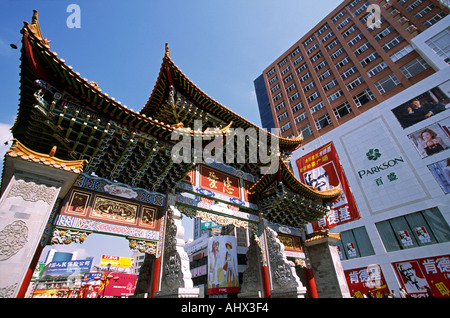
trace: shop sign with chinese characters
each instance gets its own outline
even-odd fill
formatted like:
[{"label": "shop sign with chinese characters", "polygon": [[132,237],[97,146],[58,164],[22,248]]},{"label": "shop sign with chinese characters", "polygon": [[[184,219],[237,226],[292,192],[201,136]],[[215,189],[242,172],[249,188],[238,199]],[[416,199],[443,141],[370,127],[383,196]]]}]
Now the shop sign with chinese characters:
[{"label": "shop sign with chinese characters", "polygon": [[383,162],[376,162],[382,155],[379,149],[375,148],[370,148],[366,154],[368,160],[374,163],[371,167],[362,169],[358,171],[358,175],[360,179],[366,178],[371,176],[375,176],[374,182],[375,182],[377,186],[381,186],[386,182],[392,182],[398,180],[398,177],[395,171],[389,169],[405,162],[402,156],[395,157]]},{"label": "shop sign with chinese characters", "polygon": [[442,255],[444,256],[430,257],[393,263],[397,275],[402,286],[406,289],[407,293],[414,297],[426,297],[429,288],[435,297],[444,298],[450,298],[450,255]]},{"label": "shop sign with chinese characters", "polygon": [[384,298],[389,292],[384,276],[381,269],[379,265],[374,264],[366,267],[362,268],[353,269],[344,271],[344,272],[351,295],[356,298],[364,298],[364,296],[368,296],[369,292],[374,298]]},{"label": "shop sign with chinese characters", "polygon": [[361,218],[355,200],[348,184],[347,179],[341,165],[333,143],[331,142],[299,158],[296,162],[298,168],[300,179],[303,183],[316,188],[320,191],[329,189],[332,187],[340,185],[343,190],[338,201],[334,203],[329,213],[317,222],[313,222],[313,226],[316,230],[320,226],[327,228]]},{"label": "shop sign with chinese characters", "polygon": [[202,188],[217,192],[236,198],[241,199],[240,190],[240,182],[239,178],[232,176],[211,168],[202,165],[200,168],[200,185]]}]

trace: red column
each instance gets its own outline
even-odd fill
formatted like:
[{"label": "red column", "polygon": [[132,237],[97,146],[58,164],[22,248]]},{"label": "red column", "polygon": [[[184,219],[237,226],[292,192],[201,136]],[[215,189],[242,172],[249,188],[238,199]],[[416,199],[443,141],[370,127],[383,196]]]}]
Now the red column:
[{"label": "red column", "polygon": [[16,297],[17,298],[24,298],[26,294],[29,285],[32,277],[32,275],[37,265],[40,256],[44,247],[39,244],[34,255],[34,256],[26,273],[24,279]]},{"label": "red column", "polygon": [[310,297],[313,298],[319,298],[317,291],[316,285],[313,273],[311,268],[306,268],[304,272],[307,280],[308,288],[310,293]]},{"label": "red column", "polygon": [[160,271],[161,259],[162,256],[161,256],[157,258],[156,259],[154,265],[153,271],[152,288],[151,294],[151,298],[154,298],[154,293],[158,291]]},{"label": "red column", "polygon": [[262,274],[263,290],[264,294],[264,298],[270,298],[270,286],[268,270],[267,266],[264,266],[263,264],[261,274]]}]

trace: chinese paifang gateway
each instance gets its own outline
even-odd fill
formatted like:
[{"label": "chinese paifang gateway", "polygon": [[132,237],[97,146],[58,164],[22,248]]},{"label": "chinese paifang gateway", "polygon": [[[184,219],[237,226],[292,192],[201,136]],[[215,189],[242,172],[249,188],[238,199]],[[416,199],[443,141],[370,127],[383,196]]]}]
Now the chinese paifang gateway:
[{"label": "chinese paifang gateway", "polygon": [[[158,77],[150,97],[140,112],[136,112],[104,93],[96,83],[83,78],[52,51],[48,41],[41,33],[36,10],[31,24],[24,22],[21,53],[20,98],[18,113],[12,130],[14,143],[5,158],[0,209],[9,215],[0,222],[2,230],[19,220],[9,208],[13,205],[21,207],[23,211],[33,211],[34,223],[24,221],[25,232],[15,233],[16,237],[27,236],[8,259],[0,264],[2,272],[11,272],[0,279],[0,287],[8,297],[23,297],[40,253],[45,244],[83,242],[92,233],[119,235],[129,240],[131,248],[144,252],[151,265],[139,278],[140,288],[154,297],[198,297],[198,289],[193,288],[187,256],[183,249],[184,243],[174,239],[183,232],[179,213],[220,224],[248,229],[252,235],[249,259],[239,297],[303,297],[307,292],[295,272],[294,263],[288,260],[274,230],[279,227],[298,229],[305,236],[305,224],[323,217],[342,191],[339,185],[328,191],[319,191],[298,181],[289,168],[290,153],[301,145],[302,138],[284,138],[275,136],[259,128],[209,97],[187,78],[173,62],[167,44]],[[220,134],[226,142],[228,128],[255,128],[258,134],[266,134],[267,141],[276,140],[279,165],[275,174],[260,175],[260,168],[267,163],[236,162],[228,165],[215,162],[174,163],[170,152],[176,143],[170,136],[176,129],[184,131],[193,140],[198,133],[205,137]],[[202,187],[204,169],[214,170],[222,187]],[[32,254],[22,255],[22,267],[15,266],[14,255],[28,244]],[[129,212],[126,217],[113,216],[111,207],[126,207]],[[194,120],[203,122],[201,131],[194,131]],[[335,239],[326,233],[321,236],[326,244]],[[102,206],[102,213],[96,213],[96,206]],[[305,268],[312,277],[310,264]],[[319,261],[326,261],[328,253]],[[341,262],[329,258],[328,262]],[[253,154],[246,152],[246,159]],[[189,199],[182,193],[190,193]],[[314,245],[323,241],[315,240]]]}]

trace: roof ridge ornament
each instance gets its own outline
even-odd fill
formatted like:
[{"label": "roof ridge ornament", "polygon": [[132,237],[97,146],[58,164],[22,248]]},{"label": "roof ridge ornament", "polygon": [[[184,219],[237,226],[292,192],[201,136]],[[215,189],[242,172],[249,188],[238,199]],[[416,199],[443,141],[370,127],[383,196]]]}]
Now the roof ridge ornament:
[{"label": "roof ridge ornament", "polygon": [[45,46],[49,46],[50,41],[46,38],[44,39],[43,35],[42,35],[39,23],[38,16],[38,11],[34,9],[33,8],[33,13],[31,25],[26,22],[24,23],[27,24],[29,29]]},{"label": "roof ridge ornament", "polygon": [[170,55],[168,43],[165,43],[165,55],[170,58]]}]

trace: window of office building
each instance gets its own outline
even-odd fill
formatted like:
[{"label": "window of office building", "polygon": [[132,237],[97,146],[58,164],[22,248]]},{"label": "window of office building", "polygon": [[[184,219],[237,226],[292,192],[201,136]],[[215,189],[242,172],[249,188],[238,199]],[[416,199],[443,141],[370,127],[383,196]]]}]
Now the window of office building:
[{"label": "window of office building", "polygon": [[367,89],[362,92],[354,96],[353,97],[354,100],[357,106],[359,107],[374,99],[375,98],[371,90],[369,89]]},{"label": "window of office building", "polygon": [[292,113],[294,113],[303,107],[303,104],[304,103],[300,102],[298,103],[292,107]]},{"label": "window of office building", "polygon": [[434,52],[444,59],[444,61],[450,64],[450,27],[447,27],[447,28],[440,32],[436,35],[425,42],[428,46],[432,48]]},{"label": "window of office building", "polygon": [[363,83],[364,81],[363,76],[362,78],[361,76],[357,78],[351,82],[346,85],[346,86],[348,90],[351,90],[356,87]]},{"label": "window of office building", "polygon": [[400,35],[398,35],[390,41],[383,45],[382,48],[386,51],[390,50],[392,48],[398,44],[405,39]]},{"label": "window of office building", "polygon": [[290,122],[289,122],[284,125],[280,127],[280,131],[283,132],[289,129],[291,126]]},{"label": "window of office building", "polygon": [[339,119],[348,114],[352,112],[352,110],[349,103],[348,102],[344,102],[344,103],[340,105],[333,109],[335,115],[337,119]]},{"label": "window of office building", "polygon": [[285,102],[284,101],[282,102],[275,107],[276,111],[278,111],[284,107],[285,107]]},{"label": "window of office building", "polygon": [[318,103],[310,108],[311,112],[311,113],[315,113],[316,112],[325,106],[324,102],[322,101]]},{"label": "window of office building", "polygon": [[[410,45],[408,45],[406,46],[390,56],[390,57],[393,62],[395,62],[408,54],[413,51],[414,51],[413,47]],[[450,42],[450,39],[449,40]]]},{"label": "window of office building", "polygon": [[429,209],[380,222],[375,224],[379,233],[386,250],[388,252],[428,245],[446,242],[450,241],[450,228],[437,207]]},{"label": "window of office building", "polygon": [[400,69],[404,75],[408,78],[410,78],[418,74],[428,68],[429,66],[425,61],[423,58],[419,57],[404,66]]},{"label": "window of office building", "polygon": [[277,117],[279,122],[288,117],[288,116],[287,112],[283,112],[282,114]]},{"label": "window of office building", "polygon": [[319,130],[327,126],[332,123],[331,119],[328,113],[326,113],[326,114],[322,116],[315,120],[315,123],[318,130]]},{"label": "window of office building", "polygon": [[294,123],[298,123],[303,120],[307,118],[306,113],[307,112],[304,112],[302,113],[296,117],[295,117],[294,121],[296,122]]},{"label": "window of office building", "polygon": [[370,54],[366,57],[360,62],[362,66],[365,66],[378,57],[379,57],[379,53],[378,52],[374,52]]},{"label": "window of office building", "polygon": [[341,240],[337,244],[341,252],[339,253],[341,260],[344,260],[367,256],[374,255],[374,250],[367,233],[365,227],[360,227],[348,231],[340,232]]},{"label": "window of office building", "polygon": [[429,27],[431,26],[440,20],[444,18],[444,17],[448,15],[444,12],[442,11],[438,13],[431,18],[429,19],[425,22],[424,23],[425,26]]},{"label": "window of office building", "polygon": [[381,62],[376,66],[371,69],[367,72],[368,76],[371,77],[380,72],[387,67],[387,64],[385,62]]},{"label": "window of office building", "polygon": [[309,136],[313,134],[313,132],[311,128],[310,124],[307,125],[303,127],[298,130],[299,135],[301,135],[304,137],[302,138],[307,138]]},{"label": "window of office building", "polygon": [[394,75],[396,74],[390,74],[390,75],[386,77],[380,81],[375,84],[375,85],[381,94],[383,94],[391,89],[395,87],[400,83],[399,79]]},{"label": "window of office building", "polygon": [[306,92],[311,89],[315,86],[315,82],[313,81],[311,81],[311,82],[304,86],[303,88],[304,92]]},{"label": "window of office building", "polygon": [[328,97],[328,101],[331,102],[335,100],[344,94],[343,93],[343,92],[340,88],[339,90],[329,96]]}]

